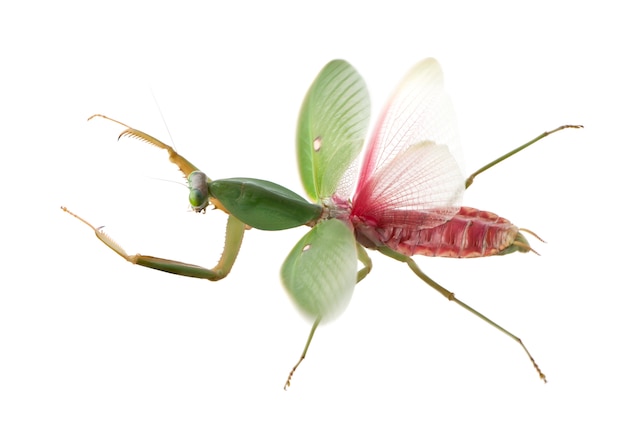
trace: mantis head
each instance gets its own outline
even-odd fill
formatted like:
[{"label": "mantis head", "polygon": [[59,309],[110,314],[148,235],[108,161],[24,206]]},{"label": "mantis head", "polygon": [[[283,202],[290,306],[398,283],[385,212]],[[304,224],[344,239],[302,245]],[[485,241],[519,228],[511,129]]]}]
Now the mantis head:
[{"label": "mantis head", "polygon": [[188,177],[189,195],[189,201],[191,206],[195,212],[203,212],[209,204],[209,193],[208,184],[210,180],[205,173],[196,170],[190,173]]}]

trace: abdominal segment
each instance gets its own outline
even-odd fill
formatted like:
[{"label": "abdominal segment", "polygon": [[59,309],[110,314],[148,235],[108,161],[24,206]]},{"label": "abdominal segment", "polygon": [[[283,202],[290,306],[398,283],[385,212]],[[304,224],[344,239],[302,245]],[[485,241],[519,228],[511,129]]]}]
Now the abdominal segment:
[{"label": "abdominal segment", "polygon": [[377,227],[376,231],[379,237],[379,241],[394,250],[408,256],[417,254],[429,256],[464,258],[482,257],[506,253],[518,237],[519,229],[509,221],[493,213],[463,206],[454,217],[445,223],[429,229],[415,230],[406,226],[394,227]]}]

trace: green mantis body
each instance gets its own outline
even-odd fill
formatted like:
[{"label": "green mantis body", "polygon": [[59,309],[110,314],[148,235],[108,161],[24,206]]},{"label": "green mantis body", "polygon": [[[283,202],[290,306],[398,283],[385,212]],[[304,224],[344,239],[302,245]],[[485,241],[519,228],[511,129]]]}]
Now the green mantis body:
[{"label": "green mantis body", "polygon": [[[233,178],[214,181],[166,144],[147,134],[102,115],[96,115],[127,127],[120,135],[138,139],[168,152],[170,161],[176,165],[188,180],[190,205],[195,212],[202,212],[210,205],[228,214],[225,247],[217,265],[211,269],[192,264],[140,254],[131,255],[101,230],[67,209],[63,209],[91,227],[99,239],[118,254],[131,263],[175,274],[217,281],[228,275],[237,257],[246,229],[281,230],[306,225],[312,228],[294,247],[283,264],[281,275],[285,288],[298,307],[313,323],[304,351],[290,374],[285,386],[289,386],[292,375],[305,356],[316,329],[321,321],[327,321],[339,315],[348,305],[355,285],[371,272],[372,264],[350,219],[350,201],[343,199],[349,189],[342,185],[345,173],[360,151],[369,116],[369,101],[364,83],[358,73],[346,62],[334,61],[324,68],[310,89],[302,107],[298,134],[298,157],[301,175],[307,193],[315,202],[309,202],[292,191],[272,182],[249,178]],[[444,288],[423,273],[411,258],[381,243],[372,242],[375,237],[370,236],[364,245],[407,264],[415,274],[448,299],[455,302],[514,339],[522,346],[543,381],[545,377],[520,339],[456,298],[453,293]],[[478,174],[552,133],[572,126],[562,126],[539,137],[493,161],[453,187],[455,191],[465,190]],[[436,61],[426,61],[415,72],[420,79],[421,72],[434,71],[437,77]],[[525,252],[531,249],[525,240],[502,250],[502,254],[515,250]],[[409,147],[409,153],[429,152],[430,142]]]}]

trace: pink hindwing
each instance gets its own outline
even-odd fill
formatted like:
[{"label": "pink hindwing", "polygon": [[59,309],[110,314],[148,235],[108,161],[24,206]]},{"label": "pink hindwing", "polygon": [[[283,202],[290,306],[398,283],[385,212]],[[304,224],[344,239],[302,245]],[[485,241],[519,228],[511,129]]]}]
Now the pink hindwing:
[{"label": "pink hindwing", "polygon": [[440,66],[435,59],[430,58],[420,62],[408,73],[389,100],[378,121],[366,150],[352,206],[351,219],[376,227],[389,225],[409,227],[413,230],[431,228],[446,222],[456,214],[460,208],[464,189],[464,178],[457,159],[460,155],[455,115],[450,99],[443,89],[443,78]]}]

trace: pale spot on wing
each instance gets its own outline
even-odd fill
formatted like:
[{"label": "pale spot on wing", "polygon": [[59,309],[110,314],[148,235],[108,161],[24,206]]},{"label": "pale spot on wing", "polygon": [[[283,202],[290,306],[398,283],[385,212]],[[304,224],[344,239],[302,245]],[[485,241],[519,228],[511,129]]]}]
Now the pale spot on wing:
[{"label": "pale spot on wing", "polygon": [[315,152],[316,152],[320,151],[322,143],[322,140],[320,136],[319,136],[315,138],[313,142],[313,148]]}]

